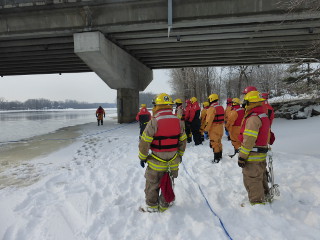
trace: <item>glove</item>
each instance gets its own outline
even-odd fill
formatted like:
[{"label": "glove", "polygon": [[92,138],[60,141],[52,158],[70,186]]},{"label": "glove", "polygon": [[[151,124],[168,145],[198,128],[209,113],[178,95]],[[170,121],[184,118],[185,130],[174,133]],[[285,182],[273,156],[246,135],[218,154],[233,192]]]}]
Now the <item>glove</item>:
[{"label": "glove", "polygon": [[182,156],[180,156],[180,163],[182,163]]},{"label": "glove", "polygon": [[140,159],[140,164],[143,169],[145,166],[145,161],[141,160]]},{"label": "glove", "polygon": [[245,159],[244,159],[241,157],[239,157],[238,160],[238,166],[242,168],[244,168],[246,163]]}]

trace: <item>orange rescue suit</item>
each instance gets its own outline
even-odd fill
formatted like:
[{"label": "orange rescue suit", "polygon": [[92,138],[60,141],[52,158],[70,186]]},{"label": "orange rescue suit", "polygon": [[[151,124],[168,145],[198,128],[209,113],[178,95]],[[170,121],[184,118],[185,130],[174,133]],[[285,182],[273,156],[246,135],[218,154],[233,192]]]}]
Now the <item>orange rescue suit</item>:
[{"label": "orange rescue suit", "polygon": [[214,153],[217,153],[222,152],[222,145],[221,141],[223,134],[224,113],[224,108],[221,106],[216,102],[213,102],[207,110],[206,122],[206,126],[204,130],[208,132],[210,140],[210,143],[213,149]]}]

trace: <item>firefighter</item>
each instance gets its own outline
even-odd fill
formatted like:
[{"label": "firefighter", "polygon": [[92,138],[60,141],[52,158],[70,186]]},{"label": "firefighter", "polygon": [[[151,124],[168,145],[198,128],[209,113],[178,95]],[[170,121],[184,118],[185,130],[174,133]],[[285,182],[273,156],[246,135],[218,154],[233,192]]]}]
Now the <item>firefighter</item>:
[{"label": "firefighter", "polygon": [[233,98],[232,101],[232,108],[229,114],[228,119],[226,123],[226,127],[229,131],[231,142],[234,148],[234,154],[228,156],[232,157],[238,153],[241,145],[241,143],[239,139],[240,130],[245,111],[240,105],[240,99],[238,98]]},{"label": "firefighter", "polygon": [[147,109],[147,105],[145,104],[141,104],[141,106],[140,110],[137,114],[136,117],[136,121],[139,121],[140,125],[140,136],[141,136],[145,128],[147,123],[149,122],[151,118],[151,114]]},{"label": "firefighter", "polygon": [[173,102],[176,104],[175,114],[179,119],[184,120],[184,110],[182,105],[182,101],[181,99],[177,99]]},{"label": "firefighter", "polygon": [[185,118],[184,116],[185,124],[185,129],[187,136],[187,141],[188,143],[192,142],[191,124],[191,122],[189,121],[190,115],[190,110],[192,105],[190,100],[188,99],[184,102],[186,103],[185,112]]},{"label": "firefighter", "polygon": [[222,106],[218,105],[218,100],[219,98],[217,94],[211,94],[208,98],[209,104],[210,102],[210,106],[207,110],[206,123],[205,131],[207,131],[209,135],[210,141],[210,146],[213,150],[214,154],[214,158],[213,163],[217,163],[221,160],[222,156],[222,145],[221,140],[223,135],[224,113],[224,109]]},{"label": "firefighter", "polygon": [[[227,98],[225,113],[225,122],[226,124],[228,120],[228,116],[231,110],[232,106],[232,98]],[[229,131],[226,126],[225,128],[225,132],[229,142],[231,140],[230,136]]]},{"label": "firefighter", "polygon": [[246,94],[252,91],[257,91],[257,88],[253,86],[249,86],[247,87],[246,87],[242,93],[242,94]]},{"label": "firefighter", "polygon": [[191,126],[191,130],[194,142],[195,142],[195,145],[198,145],[202,143],[201,138],[200,128],[201,124],[200,115],[200,107],[196,97],[192,97],[190,100],[191,104],[189,120]]},{"label": "firefighter", "polygon": [[204,131],[206,121],[204,120],[206,120],[207,110],[209,107],[209,102],[204,102],[202,103],[203,107],[203,108],[200,115],[201,123],[200,131],[201,135],[201,140],[203,141],[208,139],[208,133]]},{"label": "firefighter", "polygon": [[105,112],[104,110],[100,105],[96,111],[96,115],[98,126],[100,125],[100,122],[102,126],[103,124],[103,119],[105,116]]},{"label": "firefighter", "polygon": [[[148,123],[141,137],[139,145],[139,154],[140,164],[144,169],[145,163],[149,163],[145,173],[146,182],[145,191],[146,205],[146,210],[151,212],[158,211],[162,212],[168,209],[169,205],[164,196],[165,192],[161,191],[159,185],[163,176],[168,172],[172,178],[177,178],[179,166],[186,147],[186,141],[187,137],[185,133],[183,122],[176,116],[172,112],[172,105],[174,104],[171,97],[165,93],[161,93],[153,100],[155,114]],[[149,149],[151,150],[151,154],[149,154]]]},{"label": "firefighter", "polygon": [[266,172],[266,160],[268,149],[268,142],[270,127],[270,121],[262,105],[264,100],[259,91],[250,91],[244,96],[245,116],[241,128],[239,138],[241,142],[241,146],[239,150],[238,164],[242,169],[244,185],[248,193],[249,200],[252,205],[259,204],[264,204],[265,198],[268,195],[269,191]]}]

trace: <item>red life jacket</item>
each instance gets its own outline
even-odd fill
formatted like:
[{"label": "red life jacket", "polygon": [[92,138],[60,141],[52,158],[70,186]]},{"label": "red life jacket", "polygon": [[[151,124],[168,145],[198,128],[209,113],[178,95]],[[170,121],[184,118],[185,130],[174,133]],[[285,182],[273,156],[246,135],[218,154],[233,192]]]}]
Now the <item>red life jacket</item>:
[{"label": "red life jacket", "polygon": [[217,104],[219,103],[215,103],[211,105],[211,106],[215,108],[216,112],[215,117],[213,121],[213,123],[223,123],[224,121],[224,108],[221,106]]},{"label": "red life jacket", "polygon": [[198,102],[196,102],[192,104],[190,110],[189,121],[191,122],[195,119],[199,119],[200,115],[200,111],[201,109]]},{"label": "red life jacket", "polygon": [[187,105],[185,109],[185,117],[184,117],[186,121],[189,121],[190,115],[191,103]]},{"label": "red life jacket", "polygon": [[270,129],[270,121],[263,107],[262,106],[258,106],[260,107],[253,108],[244,119],[240,132],[239,139],[242,143],[243,141],[243,133],[245,129],[246,123],[247,120],[252,116],[258,116],[262,122],[262,126],[260,127],[257,139],[255,143],[256,146],[267,146],[268,144],[268,140]]},{"label": "red life jacket", "polygon": [[241,124],[245,114],[245,110],[244,109],[239,106],[241,105],[235,105],[234,107],[233,105],[233,110],[235,110],[237,112],[238,116],[236,120],[235,121],[233,126],[241,126]]},{"label": "red life jacket", "polygon": [[161,110],[155,115],[155,119],[157,120],[157,127],[158,125],[157,131],[153,138],[153,140],[150,147],[151,150],[157,152],[167,152],[178,151],[178,146],[181,128],[180,130],[180,120],[177,116],[173,115],[171,110]]}]

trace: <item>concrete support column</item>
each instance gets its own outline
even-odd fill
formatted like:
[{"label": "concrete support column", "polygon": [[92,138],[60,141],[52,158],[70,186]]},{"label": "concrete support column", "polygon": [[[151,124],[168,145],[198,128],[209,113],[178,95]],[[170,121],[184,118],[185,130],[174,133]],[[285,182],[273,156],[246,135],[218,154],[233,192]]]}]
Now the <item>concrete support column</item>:
[{"label": "concrete support column", "polygon": [[122,89],[117,89],[117,107],[118,119],[118,123],[126,123],[135,121],[135,118],[137,113],[139,109],[139,90],[124,88],[120,88]]}]

